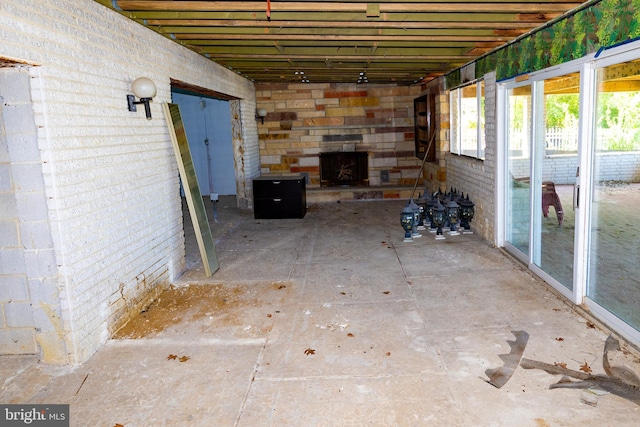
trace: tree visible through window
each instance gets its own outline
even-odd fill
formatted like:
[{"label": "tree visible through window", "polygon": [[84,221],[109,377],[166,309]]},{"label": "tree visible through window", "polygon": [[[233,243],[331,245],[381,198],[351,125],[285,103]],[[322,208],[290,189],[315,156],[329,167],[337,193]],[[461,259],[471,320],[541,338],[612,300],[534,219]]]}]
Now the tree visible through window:
[{"label": "tree visible through window", "polygon": [[471,84],[451,91],[451,144],[450,149],[451,153],[484,159],[485,151],[484,128],[485,124],[484,107],[484,82],[481,80]]}]

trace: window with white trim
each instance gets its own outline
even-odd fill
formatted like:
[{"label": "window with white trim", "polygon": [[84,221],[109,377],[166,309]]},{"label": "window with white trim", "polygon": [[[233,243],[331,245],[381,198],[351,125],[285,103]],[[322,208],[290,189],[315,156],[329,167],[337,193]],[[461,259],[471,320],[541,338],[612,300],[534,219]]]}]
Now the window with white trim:
[{"label": "window with white trim", "polygon": [[484,129],[485,125],[484,102],[484,80],[479,80],[470,84],[450,91],[451,126],[450,151],[452,153],[476,158],[480,159],[484,159],[485,153],[485,146]]}]

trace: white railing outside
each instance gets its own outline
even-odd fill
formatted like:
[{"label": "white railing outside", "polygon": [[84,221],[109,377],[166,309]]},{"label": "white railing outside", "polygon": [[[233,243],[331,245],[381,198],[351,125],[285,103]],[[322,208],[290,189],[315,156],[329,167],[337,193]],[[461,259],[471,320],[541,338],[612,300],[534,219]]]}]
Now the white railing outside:
[{"label": "white railing outside", "polygon": [[[636,151],[640,150],[640,141],[636,141],[636,130],[632,129],[628,130],[612,129],[598,129],[597,136],[597,146],[598,151]],[[568,153],[577,152],[578,146],[578,134],[577,129],[569,128],[548,128],[546,131],[546,149],[549,154],[558,153]],[[511,151],[520,150],[528,150],[530,133],[517,129],[510,129],[509,140],[509,148]]]}]

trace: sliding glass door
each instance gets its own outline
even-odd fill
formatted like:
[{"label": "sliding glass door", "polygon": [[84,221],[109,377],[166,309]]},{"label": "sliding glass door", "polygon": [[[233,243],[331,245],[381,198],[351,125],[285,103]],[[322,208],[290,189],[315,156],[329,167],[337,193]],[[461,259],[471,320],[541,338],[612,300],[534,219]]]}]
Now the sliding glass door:
[{"label": "sliding glass door", "polygon": [[545,79],[535,83],[536,93],[536,115],[534,125],[534,167],[532,192],[533,192],[533,246],[532,260],[535,265],[558,282],[569,291],[573,291],[574,252],[576,223],[575,218],[575,202],[579,147],[579,126],[580,72],[575,72]]},{"label": "sliding glass door", "polygon": [[640,68],[640,41],[635,50],[626,45],[622,52],[607,52],[580,63],[520,78],[504,84],[499,91],[499,135],[503,150],[500,159],[503,170],[500,176],[504,183],[499,205],[504,207],[502,234],[498,234],[498,240],[510,252],[528,264],[529,268],[576,304],[585,303],[594,314],[616,330],[640,345],[640,223]]},{"label": "sliding glass door", "polygon": [[506,241],[527,257],[529,254],[531,218],[530,187],[531,175],[530,171],[531,161],[530,155],[531,151],[531,87],[528,83],[507,90],[506,103],[507,133],[505,131],[507,160],[507,170],[506,185],[507,189],[506,204]]},{"label": "sliding glass door", "polygon": [[574,192],[578,167],[579,71],[537,80],[515,83],[506,89],[504,99],[504,117],[506,124],[504,132],[506,160],[505,189],[505,241],[517,255],[568,294],[573,292],[575,229]]},{"label": "sliding glass door", "polygon": [[640,332],[640,279],[638,275],[640,258],[640,227],[638,211],[640,207],[640,59],[597,68],[593,169],[591,199],[589,263],[587,294],[590,299],[627,324]]}]

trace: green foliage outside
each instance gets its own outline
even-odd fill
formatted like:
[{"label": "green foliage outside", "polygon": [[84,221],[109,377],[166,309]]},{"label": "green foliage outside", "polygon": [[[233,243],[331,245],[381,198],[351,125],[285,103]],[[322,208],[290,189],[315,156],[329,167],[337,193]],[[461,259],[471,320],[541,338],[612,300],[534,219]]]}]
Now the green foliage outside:
[{"label": "green foliage outside", "polygon": [[603,138],[599,138],[598,150],[619,151],[629,151],[640,150],[640,92],[603,92],[598,95],[597,129],[596,132],[602,134]]},{"label": "green foliage outside", "polygon": [[546,124],[547,128],[566,128],[575,126],[578,120],[579,114],[579,96],[576,94],[564,94],[562,95],[548,95],[546,98]]},{"label": "green foliage outside", "polygon": [[[600,92],[597,101],[598,106],[596,127],[597,151],[633,151],[640,150],[640,92]],[[579,114],[579,96],[575,94],[568,94],[564,95],[551,95],[546,97],[546,122],[547,128],[569,128],[577,126]]]}]

